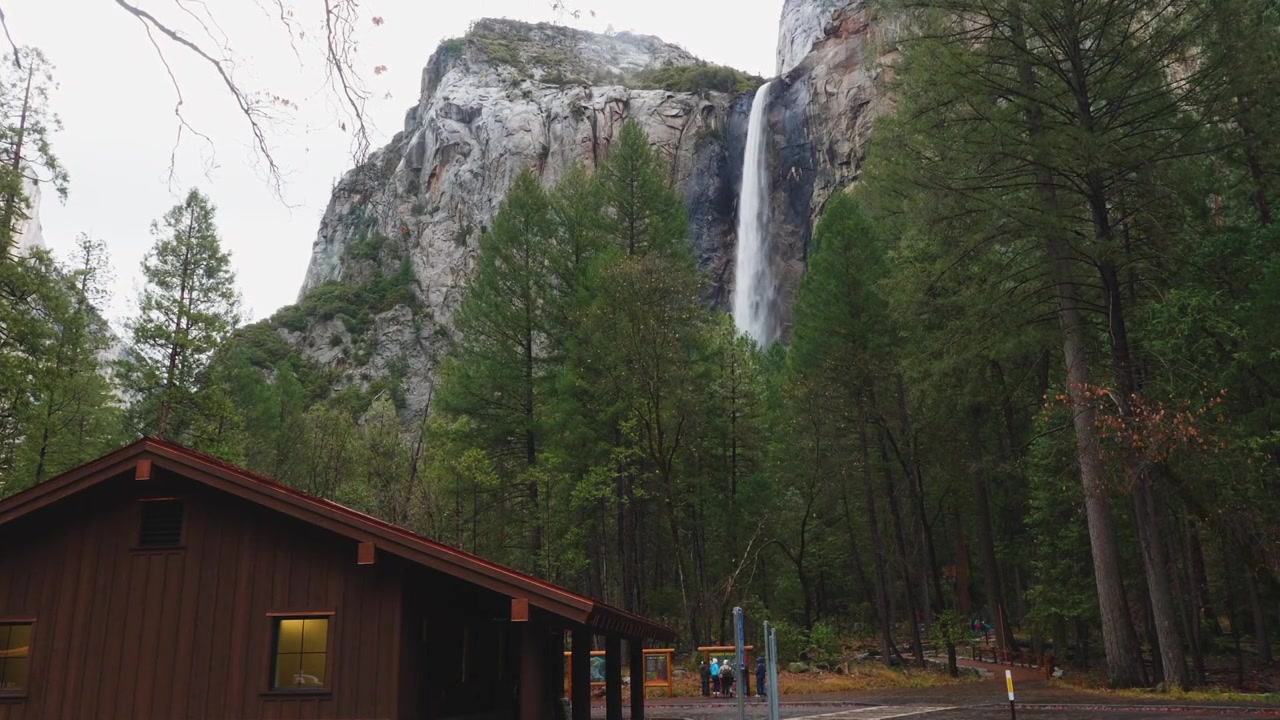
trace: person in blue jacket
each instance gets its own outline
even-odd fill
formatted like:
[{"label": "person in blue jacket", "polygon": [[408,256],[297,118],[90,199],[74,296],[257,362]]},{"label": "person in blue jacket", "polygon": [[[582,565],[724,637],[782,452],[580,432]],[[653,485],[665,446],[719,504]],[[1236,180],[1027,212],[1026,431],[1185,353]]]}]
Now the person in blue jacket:
[{"label": "person in blue jacket", "polygon": [[757,697],[766,697],[766,670],[765,659],[762,657],[758,657],[755,669],[756,680],[757,684]]},{"label": "person in blue jacket", "polygon": [[719,675],[719,660],[713,657],[710,667],[710,673],[714,697],[720,697],[721,685]]}]

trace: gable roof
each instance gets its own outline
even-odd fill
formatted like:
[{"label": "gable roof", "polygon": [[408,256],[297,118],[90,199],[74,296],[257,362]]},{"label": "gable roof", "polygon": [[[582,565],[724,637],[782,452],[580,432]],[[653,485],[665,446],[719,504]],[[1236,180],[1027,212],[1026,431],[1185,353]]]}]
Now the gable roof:
[{"label": "gable roof", "polygon": [[327,500],[321,499],[256,473],[168,441],[147,437],[31,488],[0,501],[0,526],[139,466],[139,461],[148,460],[153,465],[361,542],[371,542],[379,550],[513,598],[525,598],[533,606],[605,634],[616,634],[633,638],[674,641],[676,632],[665,626],[455,548],[421,537],[406,529]]}]

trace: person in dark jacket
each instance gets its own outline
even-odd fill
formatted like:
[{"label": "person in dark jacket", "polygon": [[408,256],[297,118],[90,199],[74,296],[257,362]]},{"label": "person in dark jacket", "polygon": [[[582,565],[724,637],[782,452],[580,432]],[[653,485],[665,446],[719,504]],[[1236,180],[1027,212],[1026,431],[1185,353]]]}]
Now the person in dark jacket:
[{"label": "person in dark jacket", "polygon": [[767,676],[765,661],[763,657],[758,656],[755,671],[757,686],[757,696],[762,698],[766,696],[766,674]]},{"label": "person in dark jacket", "polygon": [[699,670],[702,694],[705,697],[709,697],[711,693],[711,681],[710,670],[705,660],[700,662]]}]

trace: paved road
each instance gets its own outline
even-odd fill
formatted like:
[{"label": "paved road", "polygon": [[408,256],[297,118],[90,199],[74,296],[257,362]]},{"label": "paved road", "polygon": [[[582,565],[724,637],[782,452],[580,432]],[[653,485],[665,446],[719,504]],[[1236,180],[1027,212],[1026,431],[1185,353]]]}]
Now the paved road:
[{"label": "paved road", "polygon": [[[919,704],[906,705],[866,706],[840,708],[831,706],[785,706],[781,708],[781,717],[788,720],[1003,720],[1010,717],[1008,708],[999,706],[953,707]],[[1232,717],[1277,718],[1280,712],[1250,712],[1213,709],[1172,711],[1167,707],[1140,708],[1136,707],[1112,708],[1082,705],[1074,707],[1064,705],[1049,709],[1020,708],[1017,714],[1018,720],[1165,720],[1221,720]],[[737,717],[735,708],[710,706],[656,707],[646,715],[652,720],[731,720]],[[762,720],[768,716],[763,706],[748,707],[747,720]]]},{"label": "paved road", "polygon": [[[928,689],[905,689],[821,696],[784,696],[780,716],[786,720],[1006,720],[1010,712],[1004,701],[1004,667],[984,664],[992,676],[989,680]],[[1240,706],[1228,708],[1206,704],[1163,702],[1158,698],[1134,700],[1089,694],[1047,682],[1035,672],[1027,669],[1013,669],[1019,702],[1017,720],[1220,720],[1231,717],[1280,719],[1280,706]],[[650,720],[737,720],[736,705],[731,701],[694,698],[652,699],[645,715]],[[746,720],[767,720],[767,704],[762,700],[748,699]],[[596,706],[593,715],[604,718],[604,707]]]}]

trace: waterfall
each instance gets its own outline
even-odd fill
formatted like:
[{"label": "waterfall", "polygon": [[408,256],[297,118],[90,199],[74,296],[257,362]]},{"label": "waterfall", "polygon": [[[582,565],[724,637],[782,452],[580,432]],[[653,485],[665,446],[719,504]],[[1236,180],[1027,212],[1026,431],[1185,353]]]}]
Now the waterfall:
[{"label": "waterfall", "polygon": [[749,335],[762,347],[767,347],[776,337],[776,326],[773,316],[776,303],[776,290],[771,273],[769,245],[767,236],[770,192],[769,181],[767,115],[770,83],[766,83],[756,92],[750,114],[738,211],[736,259],[733,299],[733,317],[738,330]]}]

